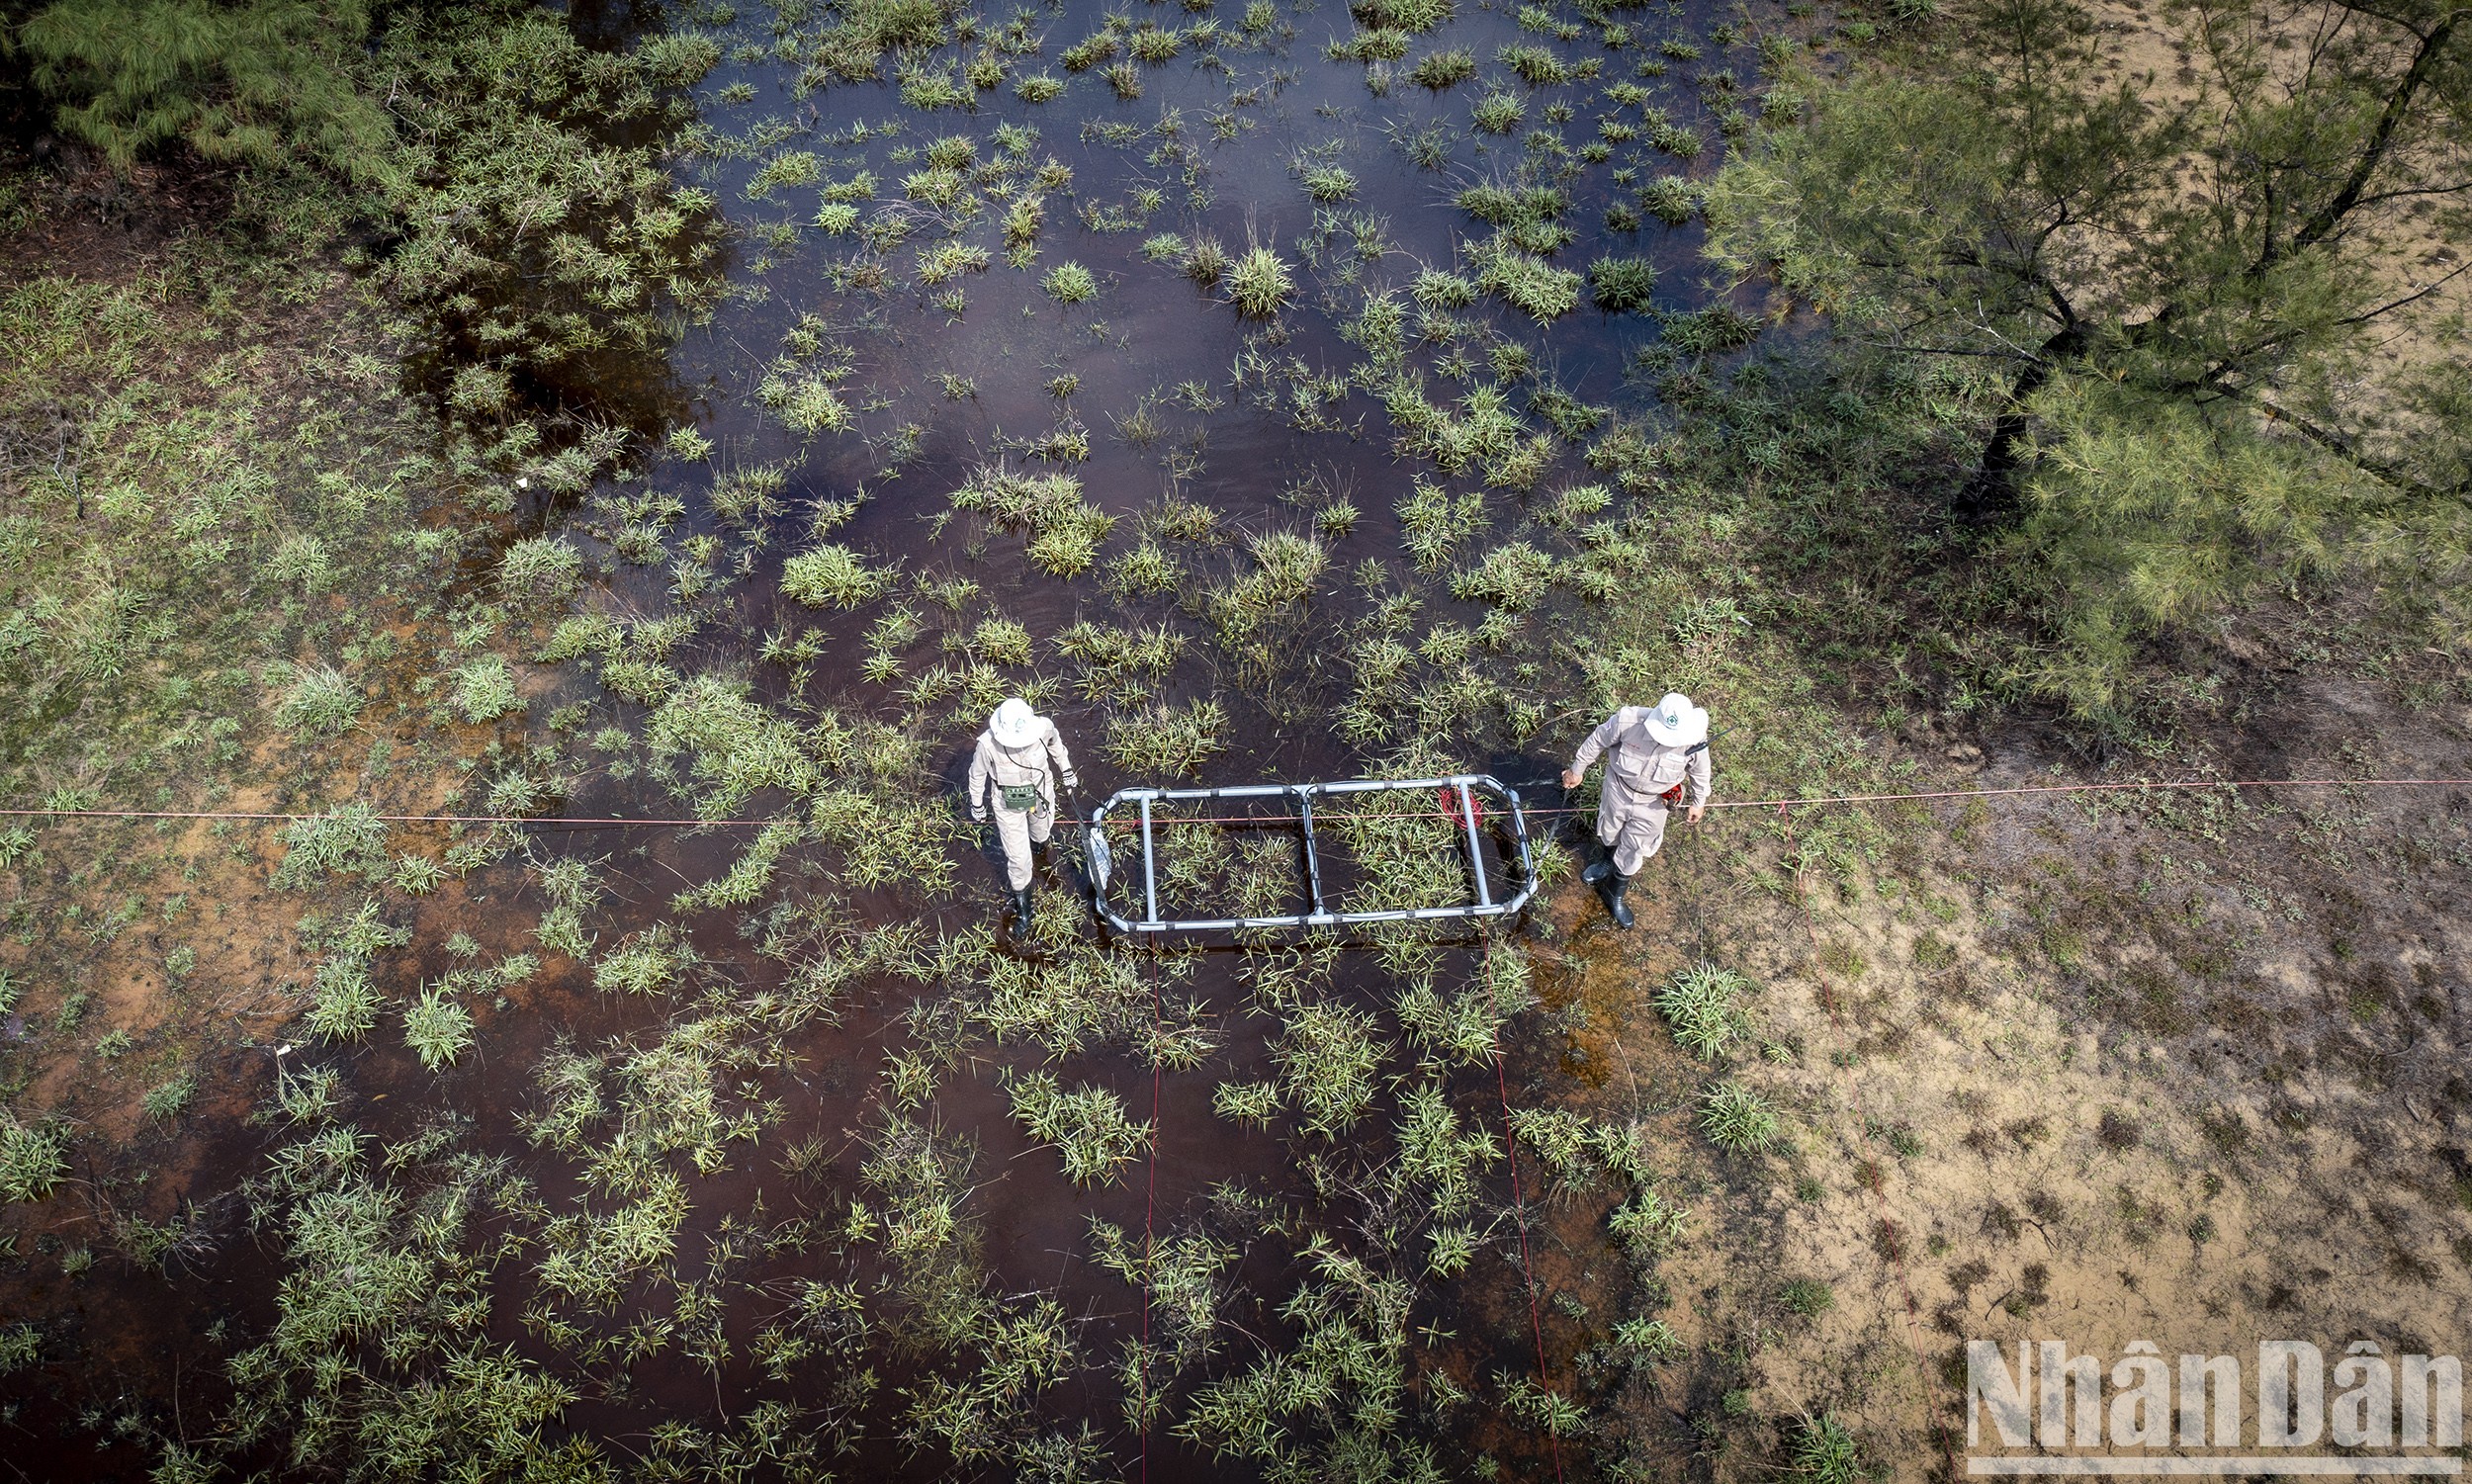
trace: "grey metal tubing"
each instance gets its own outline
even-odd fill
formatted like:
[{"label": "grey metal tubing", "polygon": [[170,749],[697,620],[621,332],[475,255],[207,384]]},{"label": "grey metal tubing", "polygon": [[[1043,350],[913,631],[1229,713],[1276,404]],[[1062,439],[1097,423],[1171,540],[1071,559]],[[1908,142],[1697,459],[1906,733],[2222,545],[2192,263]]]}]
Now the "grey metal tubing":
[{"label": "grey metal tubing", "polygon": [[1156,887],[1155,855],[1152,828],[1151,800],[1144,798],[1140,802],[1141,827],[1146,902],[1146,920],[1159,921]]},{"label": "grey metal tubing", "polygon": [[[1518,793],[1489,775],[1464,774],[1413,780],[1355,780],[1305,785],[1252,785],[1205,789],[1120,789],[1091,812],[1090,828],[1103,829],[1109,811],[1127,802],[1137,805],[1141,813],[1146,916],[1139,919],[1127,918],[1109,904],[1107,891],[1095,893],[1094,908],[1116,930],[1132,933],[1341,926],[1386,922],[1491,918],[1518,913],[1533,898],[1539,886],[1531,838]],[[1322,909],[1310,818],[1310,795],[1407,791],[1428,788],[1456,789],[1461,801],[1461,821],[1480,899],[1468,905],[1338,914]],[[1307,832],[1307,861],[1316,912],[1273,917],[1167,920],[1158,917],[1152,804],[1192,800],[1280,798],[1296,797],[1300,821]],[[1520,874],[1518,889],[1508,900],[1493,901],[1474,822],[1473,793],[1480,790],[1497,798],[1509,812]]]},{"label": "grey metal tubing", "polygon": [[1298,803],[1308,883],[1309,899],[1316,918],[1326,916],[1324,907],[1313,825],[1310,787],[1299,787],[1295,792]]},{"label": "grey metal tubing", "polygon": [[1461,811],[1461,817],[1479,907],[1491,907],[1491,896],[1481,856],[1481,850],[1475,827],[1475,811],[1467,782],[1462,778],[1455,781]]}]

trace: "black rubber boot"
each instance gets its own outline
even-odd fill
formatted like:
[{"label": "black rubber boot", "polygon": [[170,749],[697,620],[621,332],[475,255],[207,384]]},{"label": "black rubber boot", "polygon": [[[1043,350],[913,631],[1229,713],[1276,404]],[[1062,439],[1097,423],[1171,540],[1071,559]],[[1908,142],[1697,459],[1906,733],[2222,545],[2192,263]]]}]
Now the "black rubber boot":
[{"label": "black rubber boot", "polygon": [[1603,882],[1612,871],[1612,852],[1608,850],[1584,869],[1581,874],[1583,882],[1593,885]]},{"label": "black rubber boot", "polygon": [[1627,930],[1633,926],[1634,917],[1626,900],[1626,893],[1631,877],[1609,871],[1599,886],[1600,894],[1604,899],[1614,921],[1618,927]]},{"label": "black rubber boot", "polygon": [[1010,900],[1010,909],[1019,925],[1026,927],[1030,921],[1032,909],[1031,890],[1026,886],[1012,892]]}]

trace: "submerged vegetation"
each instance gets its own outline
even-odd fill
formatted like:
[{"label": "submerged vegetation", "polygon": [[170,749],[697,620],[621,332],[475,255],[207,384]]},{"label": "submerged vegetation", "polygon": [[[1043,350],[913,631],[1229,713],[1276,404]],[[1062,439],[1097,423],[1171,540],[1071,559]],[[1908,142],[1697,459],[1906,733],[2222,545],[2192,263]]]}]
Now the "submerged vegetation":
[{"label": "submerged vegetation", "polygon": [[[2067,8],[1793,7],[1719,23],[1593,2],[1500,12],[1429,0],[985,14],[935,0],[710,5],[618,20],[497,3],[453,9],[58,0],[22,26],[11,59],[80,154],[6,175],[0,611],[12,803],[167,817],[32,821],[0,831],[0,1217],[35,1306],[0,1336],[0,1373],[41,1372],[37,1421],[180,1479],[337,1472],[351,1478],[1114,1477],[1135,1457],[1276,1479],[1539,1476],[1567,1449],[1617,1479],[1757,1437],[1755,1472],[1851,1480],[1878,1458],[1826,1396],[1753,1395],[1750,1355],[1853,1290],[1799,1278],[1727,1335],[1664,1271],[1760,1188],[1810,1188],[1825,1111],[1770,1075],[1808,1062],[1777,973],[1703,937],[1690,964],[1452,923],[1236,937],[1221,950],[1103,937],[1084,905],[1102,847],[1070,815],[1117,785],[1496,770],[1538,803],[1588,719],[1672,688],[1722,707],[1725,788],[1793,798],[1909,781],[1868,736],[2058,698],[2099,744],[2165,756],[2141,649],[2260,586],[2377,570],[2420,641],[2448,633],[2460,523],[2450,372],[2403,378],[2382,424],[2337,417],[2372,303],[2341,282],[2351,217],[2453,167],[2458,139],[2377,47],[2340,56],[2343,99],[2398,99],[2404,143],[2316,204],[2186,215],[2161,186],[2065,172],[2285,130],[2322,183],[2347,118],[2155,120],[2001,71],[2005,36],[2083,61]],[[1168,914],[1413,911],[1510,885],[1508,825],[1422,790],[1317,800],[1312,879],[1297,819],[1160,808],[1156,891]],[[1082,771],[1015,924],[954,786],[992,708],[1015,693],[1057,718]],[[1857,898],[1897,835],[1869,814],[1808,810],[1721,868],[1742,899]],[[2140,271],[2104,290],[2052,263],[1950,248],[1977,221],[2077,220],[2089,201]],[[100,1392],[86,1302],[170,1285],[180,1363]],[[1706,216],[1719,264],[1847,327],[1842,344],[1774,351],[1752,296],[1713,298],[1656,237]],[[1599,953],[1672,1032],[1658,1064],[1613,1068],[1574,964]],[[1900,34],[1984,63],[1947,87],[1863,72]],[[151,237],[78,264],[92,212],[146,212]],[[1544,887],[1572,873],[1558,814],[1532,814]],[[2195,254],[2220,292],[2173,300],[2157,265]],[[1896,188],[1850,217],[1827,181]]]}]

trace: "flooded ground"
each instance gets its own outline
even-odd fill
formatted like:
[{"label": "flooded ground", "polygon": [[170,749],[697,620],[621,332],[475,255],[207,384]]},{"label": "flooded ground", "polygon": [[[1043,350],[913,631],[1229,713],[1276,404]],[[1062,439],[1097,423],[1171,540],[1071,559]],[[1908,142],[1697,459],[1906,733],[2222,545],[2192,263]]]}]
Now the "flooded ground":
[{"label": "flooded ground", "polygon": [[[137,1394],[177,1393],[176,1463],[477,1476],[1250,1478],[1561,1475],[1573,1358],[1538,1319],[1571,1260],[1535,1251],[1532,1223],[1587,1229],[1619,1198],[1654,1215],[1657,1157],[1641,1130],[1539,1111],[1566,1053],[1507,943],[1464,928],[1133,943],[1104,937],[1077,903],[1072,830],[1028,925],[998,929],[999,866],[957,806],[970,742],[998,698],[1030,695],[1074,747],[1085,805],[1119,786],[1490,771],[1546,809],[1600,670],[1553,630],[1643,559],[1605,518],[1629,502],[1580,457],[1661,376],[1750,334],[1696,285],[1690,175],[1756,102],[1750,28],[1665,8],[1092,6],[978,14],[894,3],[574,13],[577,29],[613,51],[700,34],[722,47],[667,161],[729,223],[729,292],[654,372],[564,389],[572,410],[636,434],[579,498],[514,481],[515,524],[468,567],[469,622],[518,656],[456,668],[454,705],[502,729],[464,784],[463,812],[722,824],[375,829],[290,837],[322,954],[283,1047],[235,1063],[231,1105],[192,1123],[190,1245],[148,1287],[90,1296]],[[1425,803],[1323,818],[1353,863],[1330,889],[1358,906],[1459,901],[1466,886],[1449,820]],[[1298,887],[1292,830],[1195,826],[1162,853],[1176,911],[1290,910]],[[112,1401],[53,1396],[24,1418],[47,1434],[80,1405],[103,1435],[46,1456],[46,1478],[130,1476],[146,1449],[108,1432]]]}]

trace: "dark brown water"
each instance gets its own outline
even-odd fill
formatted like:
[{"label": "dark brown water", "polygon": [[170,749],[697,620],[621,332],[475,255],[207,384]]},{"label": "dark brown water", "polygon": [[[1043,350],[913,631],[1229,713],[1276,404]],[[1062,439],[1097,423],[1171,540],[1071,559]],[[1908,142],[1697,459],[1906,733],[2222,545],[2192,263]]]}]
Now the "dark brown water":
[{"label": "dark brown water", "polygon": [[[913,588],[840,612],[804,607],[777,586],[818,509],[865,496],[829,538],[922,582],[966,576],[983,594],[960,626],[1000,613],[1038,645],[1038,663],[1007,674],[1069,673],[1047,642],[1079,620],[1164,627],[1187,638],[1156,698],[1220,703],[1227,719],[1203,778],[1221,783],[1363,776],[1380,760],[1335,722],[1351,691],[1345,631],[1377,601],[1361,570],[1422,600],[1408,644],[1440,621],[1477,628],[1489,609],[1452,598],[1445,579],[1588,473],[1567,441],[1530,491],[1490,490],[1483,523],[1437,575],[1407,562],[1396,505],[1420,477],[1477,491],[1396,452],[1397,430],[1364,378],[1300,420],[1293,376],[1351,377],[1366,355],[1341,332],[1372,287],[1399,292],[1491,231],[1452,204],[1457,192],[1595,139],[1603,93],[1673,37],[1709,52],[1640,85],[1719,147],[1692,79],[1730,60],[1681,7],[1608,13],[1634,37],[1609,51],[1594,20],[1563,42],[1472,5],[1412,45],[1384,97],[1323,47],[1355,29],[1339,7],[1280,12],[1293,34],[1140,67],[1140,99],[1117,99],[1095,67],[1044,106],[986,91],[973,112],[910,110],[890,80],[793,94],[801,63],[772,55],[773,16],[757,5],[719,28],[733,55],[698,91],[713,141],[674,161],[740,226],[734,300],[612,401],[618,415],[684,395],[711,457],[653,452],[633,483],[683,503],[664,545],[739,537],[711,502],[718,474],[789,463],[773,536],[665,663],[740,680],[773,713],[805,726],[819,711],[895,723],[926,742],[914,790],[957,792],[974,724],[947,699],[917,707],[859,671],[868,628]],[[1416,1064],[1396,1015],[1403,982],[1370,943],[1335,944],[1317,1003],[1365,1015],[1383,1052],[1372,1108],[1339,1138],[1241,1127],[1212,1110],[1217,1088],[1276,1077],[1280,1019],[1255,1004],[1242,945],[1105,945],[1086,922],[1030,952],[1032,976],[1104,957],[1201,1009],[1217,1046],[1199,1065],[1162,1071],[1123,1037],[1058,1056],[971,1021],[972,984],[866,974],[839,991],[839,1019],[743,1039],[757,1055],[722,1078],[725,1106],[761,1111],[760,1133],[707,1175],[670,1156],[691,1203],[670,1258],[634,1275],[593,1334],[677,1314],[682,1282],[709,1273],[728,1356],[707,1366],[671,1346],[630,1364],[582,1361],[532,1324],[539,1246],[496,1268],[484,1338],[566,1379],[578,1394],[543,1439],[584,1438],[623,1462],[669,1419],[724,1433],[770,1400],[830,1413],[854,1367],[873,1367],[879,1388],[834,1435],[847,1477],[1010,1476],[1030,1470],[1017,1454],[967,1460],[902,1436],[900,1392],[965,1373],[967,1359],[901,1336],[912,1306],[880,1245],[780,1238],[786,1220],[841,1221],[884,1135],[887,1057],[921,1045],[916,1009],[960,1003],[946,1066],[908,1115],[973,1147],[962,1208],[981,1293],[1005,1314],[1052,1297],[1076,1355],[1010,1433],[1093,1430],[1099,1477],[1257,1478],[1259,1464],[1203,1450],[1170,1431],[1199,1389],[1298,1341],[1281,1307],[1309,1273],[1313,1240],[1412,1281],[1410,1374],[1454,1377],[1473,1398],[1448,1411],[1403,1405],[1398,1434],[1428,1442],[1454,1477],[1489,1454],[1509,1477],[1551,1474],[1541,1435],[1502,1418],[1496,1377],[1537,1371],[1507,1165],[1489,1165],[1471,1221],[1488,1232],[1465,1277],[1426,1278],[1414,1221],[1369,1198]],[[795,844],[756,906],[673,911],[671,895],[724,874],[752,829],[534,830],[536,861],[593,860],[605,896],[587,919],[603,950],[660,920],[673,922],[703,963],[673,997],[610,994],[565,957],[475,1008],[476,1046],[436,1074],[403,1047],[397,1012],[360,1046],[304,1045],[292,1061],[339,1073],[344,1116],[388,1148],[450,1120],[457,1149],[507,1162],[550,1215],[614,1208],[574,1159],[528,1136],[542,1065],[562,1048],[647,1047],[709,1004],[781,993],[788,967],[759,951],[766,910],[825,901],[844,931],[962,938],[994,919],[993,857],[959,849],[957,894],[839,880],[830,852]],[[148,1449],[76,1431],[76,1409],[124,1385],[170,1436],[206,1440],[230,1398],[221,1359],[264,1332],[287,1262],[276,1227],[249,1234],[232,1199],[213,1207],[219,1247],[94,1297],[87,1338],[127,1378],[39,1397],[20,1422],[44,1440],[39,1477],[134,1477]],[[1001,126],[1035,128],[1028,159],[1070,167],[1072,190],[1050,192],[1033,267],[1009,268],[989,216],[959,239],[994,251],[957,317],[931,290],[837,291],[831,267],[854,239],[765,224],[811,222],[822,186],[872,169],[890,199],[934,139],[967,134],[984,162]],[[1133,1234],[1217,1234],[1236,1248],[1214,1352],[1161,1386],[1168,1416],[1145,1437],[1125,1425],[1116,1356],[1146,1330],[1141,1291],[1093,1261],[1093,1218]],[[974,469],[1003,457],[1017,469],[1067,468],[1117,526],[1093,572],[1060,580],[1026,559],[1023,540],[947,506]],[[402,913],[414,942],[379,967],[397,1008],[450,968],[447,935],[468,932],[487,962],[526,949],[548,899],[519,855]],[[1485,298],[1459,313],[1578,401],[1640,410],[1626,368],[1658,334],[1651,315],[1603,316],[1583,299],[1548,326]],[[1610,230],[1606,214],[1653,175],[1707,170],[1629,140],[1597,164],[1570,155],[1567,268],[1616,252],[1653,260],[1665,307],[1696,308],[1697,225]],[[1271,617],[1267,664],[1213,639],[1194,590],[1248,571],[1247,535],[1310,531],[1316,509],[1345,498],[1359,509],[1309,595]],[[1112,1182],[1079,1188],[1010,1113],[1006,1081],[1038,1070],[1111,1091],[1157,1134]],[[1142,248],[1159,233],[1280,246],[1297,279],[1293,305],[1274,322],[1250,321]],[[853,1283],[881,1307],[879,1341],[768,1377],[752,1347],[806,1280]],[[1584,719],[1531,731],[1458,715],[1397,739],[1559,804],[1547,783]],[[845,352],[854,431],[801,437],[758,401],[754,388],[802,329]],[[1121,597],[1100,579],[1168,499],[1216,511],[1219,539],[1175,545],[1189,573],[1173,591]],[[526,528],[569,532],[606,571],[585,604],[648,619],[673,607],[668,567],[618,564],[591,509],[541,507]],[[232,1118],[200,1120],[192,1182],[209,1202],[257,1172],[276,1134]],[[1065,692],[1050,711],[1077,751],[1084,803],[1138,782],[1104,753],[1111,705]],[[1504,1028],[1511,1101],[1552,1101],[1562,1043],[1528,1013]],[[651,779],[584,772],[562,814],[670,817],[686,806]],[[587,702],[591,724],[642,732],[647,713],[573,664],[550,669],[531,716]],[[1503,1079],[1486,1063],[1436,1074],[1462,1126],[1502,1138]],[[1494,58],[1519,44],[1603,63],[1602,78],[1529,89]],[[1031,73],[1104,25],[1106,8],[1076,0],[1024,15],[1046,42]],[[1526,617],[1531,688],[1569,694],[1579,658],[1536,638],[1554,624],[1552,601]],[[1579,1260],[1591,1209],[1532,1220],[1548,1286]],[[613,48],[690,17],[578,7],[574,24]],[[1464,930],[1440,942],[1430,972],[1445,993],[1474,982],[1494,948]],[[1440,46],[1468,47],[1482,74],[1439,94],[1408,81],[1405,68]],[[1149,188],[1164,198],[1139,230],[1092,231],[1075,215]],[[1354,198],[1317,209],[1292,169],[1302,155],[1353,172]],[[798,149],[819,154],[821,179],[749,200],[759,170]],[[1472,131],[1470,106],[1496,87],[1522,98],[1527,122],[1502,136]],[[1017,447],[1060,426],[1088,431],[1088,462],[1044,466]],[[1491,380],[1480,352],[1459,383],[1430,373],[1444,346],[1411,346],[1438,404]],[[1067,308],[1038,288],[1067,259],[1096,277],[1098,298]],[[1547,1379],[1568,1391],[1576,1328],[1549,1314]],[[804,670],[762,660],[763,636],[818,633]],[[948,656],[933,625],[894,654],[907,679]],[[1266,1228],[1231,1218],[1233,1188],[1281,1214]],[[940,237],[925,229],[884,257],[898,276]],[[777,790],[739,804],[740,818],[797,812]],[[251,1098],[272,1088],[262,1053],[237,1079]],[[475,1234],[541,1239],[520,1220],[494,1217]],[[1200,14],[1148,6],[1135,19],[1191,27]],[[1396,141],[1440,130],[1422,167]],[[888,135],[837,146],[860,122]]]}]

